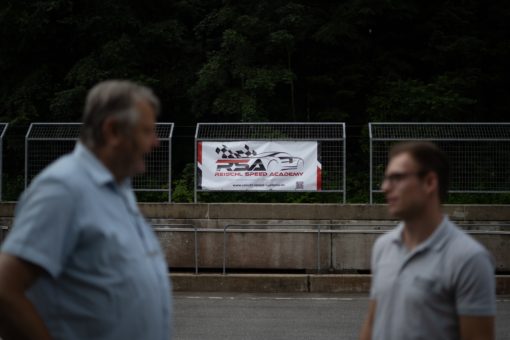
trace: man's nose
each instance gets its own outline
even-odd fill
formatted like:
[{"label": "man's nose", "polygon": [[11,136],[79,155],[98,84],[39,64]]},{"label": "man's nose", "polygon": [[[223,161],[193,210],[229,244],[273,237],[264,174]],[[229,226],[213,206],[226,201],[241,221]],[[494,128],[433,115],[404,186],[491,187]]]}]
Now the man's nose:
[{"label": "man's nose", "polygon": [[389,182],[390,181],[384,180],[383,181],[381,185],[381,188],[382,192],[386,193],[388,192],[390,187]]},{"label": "man's nose", "polygon": [[155,133],[153,134],[152,147],[155,148],[159,147],[160,143],[158,136]]}]

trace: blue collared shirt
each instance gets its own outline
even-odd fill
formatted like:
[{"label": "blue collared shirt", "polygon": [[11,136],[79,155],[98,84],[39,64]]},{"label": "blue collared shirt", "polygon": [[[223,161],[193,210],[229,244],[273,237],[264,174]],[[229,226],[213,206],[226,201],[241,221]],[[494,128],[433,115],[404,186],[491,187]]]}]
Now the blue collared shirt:
[{"label": "blue collared shirt", "polygon": [[23,194],[17,207],[13,226],[2,247],[2,251],[42,267],[46,272],[27,293],[55,339],[149,339],[166,340],[170,339],[171,290],[166,263],[160,246],[151,228],[140,213],[129,180],[119,185],[104,165],[85,147],[78,143],[73,153],[62,157],[43,171]]}]

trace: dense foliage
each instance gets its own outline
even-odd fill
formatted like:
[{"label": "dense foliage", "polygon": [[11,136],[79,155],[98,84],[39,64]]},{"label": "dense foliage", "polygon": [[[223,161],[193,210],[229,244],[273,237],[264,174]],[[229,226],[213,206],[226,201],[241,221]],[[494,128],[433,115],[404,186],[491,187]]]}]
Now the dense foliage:
[{"label": "dense foliage", "polygon": [[348,195],[351,201],[366,201],[368,168],[366,125],[368,121],[505,121],[510,108],[506,86],[510,81],[510,3],[506,1],[429,1],[405,0],[285,1],[154,0],[136,1],[92,0],[2,0],[0,10],[0,120],[10,123],[4,167],[7,195],[14,200],[19,192],[19,175],[23,166],[23,137],[28,123],[36,121],[78,121],[87,89],[97,82],[109,78],[129,78],[153,87],[162,100],[164,109],[160,120],[176,122],[174,169],[179,200],[189,200],[189,172],[183,170],[193,159],[193,127],[196,122],[221,121],[235,122],[272,121],[347,122],[349,129]]}]

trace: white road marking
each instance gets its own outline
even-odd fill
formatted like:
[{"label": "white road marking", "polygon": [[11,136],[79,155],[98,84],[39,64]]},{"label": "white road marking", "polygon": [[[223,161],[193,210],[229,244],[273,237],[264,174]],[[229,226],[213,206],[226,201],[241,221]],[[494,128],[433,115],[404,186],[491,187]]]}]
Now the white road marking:
[{"label": "white road marking", "polygon": [[[175,295],[174,298],[177,299],[193,299],[226,300],[251,300],[255,301],[260,300],[300,300],[323,301],[347,301],[366,300],[370,299],[367,297],[357,297],[353,298],[339,297],[285,297],[277,296],[275,297],[265,296],[260,297],[246,296],[189,296]],[[498,299],[495,301],[502,303],[509,303],[510,299]]]},{"label": "white road marking", "polygon": [[180,296],[178,295],[173,297],[176,299],[199,299],[222,300],[237,300],[235,299],[244,300],[255,300],[253,301],[260,300],[299,300],[332,301],[346,301],[365,300],[368,298],[351,298],[329,297],[261,297],[239,296],[223,296],[225,297],[219,296]]}]

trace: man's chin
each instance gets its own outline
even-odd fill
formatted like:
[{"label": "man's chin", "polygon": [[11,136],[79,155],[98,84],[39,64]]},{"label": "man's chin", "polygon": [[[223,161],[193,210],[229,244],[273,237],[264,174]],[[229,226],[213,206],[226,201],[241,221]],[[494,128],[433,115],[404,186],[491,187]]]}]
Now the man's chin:
[{"label": "man's chin", "polygon": [[142,162],[135,165],[132,170],[132,175],[131,177],[137,176],[138,175],[142,175],[144,172],[145,174],[146,167],[145,169],[145,164],[146,163]]},{"label": "man's chin", "polygon": [[401,212],[395,207],[389,206],[388,209],[388,213],[390,217],[395,218],[401,218]]}]

